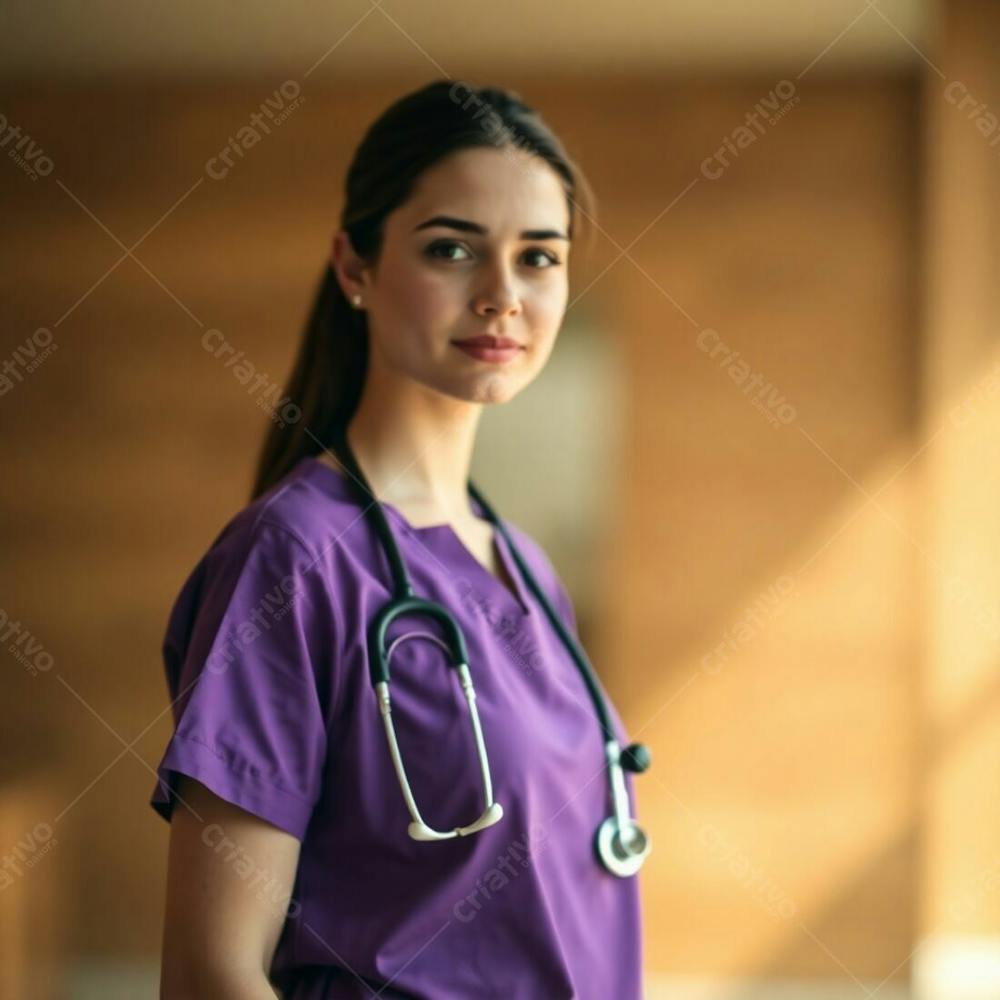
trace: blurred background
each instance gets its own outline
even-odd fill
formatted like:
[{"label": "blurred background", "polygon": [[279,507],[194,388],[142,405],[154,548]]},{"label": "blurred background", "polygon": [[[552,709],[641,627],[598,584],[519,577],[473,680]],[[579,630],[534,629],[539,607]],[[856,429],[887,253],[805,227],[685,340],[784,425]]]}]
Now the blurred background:
[{"label": "blurred background", "polygon": [[[541,111],[587,174],[601,202],[593,253],[575,255],[570,309],[548,369],[520,398],[484,417],[474,476],[502,512],[541,540],[574,597],[584,642],[633,736],[650,744],[655,764],[637,783],[639,813],[655,844],[642,876],[648,997],[682,1000],[962,1000],[1000,997],[1000,461],[1000,344],[997,337],[1000,182],[1000,3],[972,0],[857,0],[580,4],[319,3],[6,3],[0,16],[0,241],[3,700],[0,777],[0,997],[86,999],[156,997],[168,827],[146,804],[172,726],[159,651],[169,609],[188,571],[247,497],[267,417],[251,394],[201,342],[214,329],[277,383],[288,373],[338,216],[345,167],[367,123],[400,95],[441,76],[513,88]],[[219,154],[275,107],[256,140],[220,171]]]}]

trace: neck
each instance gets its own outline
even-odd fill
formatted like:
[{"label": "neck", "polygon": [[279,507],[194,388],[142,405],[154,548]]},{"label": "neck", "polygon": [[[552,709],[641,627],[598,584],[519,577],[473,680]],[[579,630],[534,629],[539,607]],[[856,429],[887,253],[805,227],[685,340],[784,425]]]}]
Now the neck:
[{"label": "neck", "polygon": [[430,520],[449,520],[473,516],[467,489],[471,460],[482,404],[457,400],[403,377],[369,371],[362,397],[347,429],[348,441],[357,460],[377,497]]}]

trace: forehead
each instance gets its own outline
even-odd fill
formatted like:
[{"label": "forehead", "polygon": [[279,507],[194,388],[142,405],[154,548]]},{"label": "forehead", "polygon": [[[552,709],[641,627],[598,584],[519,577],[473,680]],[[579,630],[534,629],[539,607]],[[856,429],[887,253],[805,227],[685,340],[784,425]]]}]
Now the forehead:
[{"label": "forehead", "polygon": [[555,229],[565,232],[569,221],[567,197],[561,177],[543,159],[518,150],[502,150],[488,148],[461,150],[436,163],[419,177],[407,202],[398,209],[399,222],[409,230],[431,216],[443,214],[479,223],[487,227],[492,235],[509,234],[526,229]]}]

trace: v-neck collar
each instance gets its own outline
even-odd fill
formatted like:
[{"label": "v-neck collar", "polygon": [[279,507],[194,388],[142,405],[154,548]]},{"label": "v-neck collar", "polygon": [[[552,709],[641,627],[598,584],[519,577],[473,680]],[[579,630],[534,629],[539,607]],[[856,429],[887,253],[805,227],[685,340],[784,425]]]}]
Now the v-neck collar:
[{"label": "v-neck collar", "polygon": [[[516,590],[513,594],[506,584],[477,559],[449,522],[420,526],[412,525],[399,508],[384,499],[379,501],[383,510],[395,527],[412,536],[423,544],[431,537],[437,538],[450,547],[457,557],[469,565],[470,569],[489,591],[498,593],[506,606],[524,617],[532,615],[526,584],[520,573],[503,532],[484,515],[484,509],[475,498],[470,496],[471,505],[479,518],[491,525],[493,546]],[[343,476],[316,456],[306,456],[300,462],[306,468],[318,468],[328,481],[336,484],[338,496],[357,503],[358,499],[354,490]]]}]

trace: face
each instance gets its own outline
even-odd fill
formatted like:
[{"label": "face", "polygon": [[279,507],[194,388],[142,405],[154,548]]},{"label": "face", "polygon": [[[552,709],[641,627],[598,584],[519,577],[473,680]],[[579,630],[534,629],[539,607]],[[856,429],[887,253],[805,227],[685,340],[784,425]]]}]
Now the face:
[{"label": "face", "polygon": [[[511,399],[541,371],[553,347],[567,305],[569,209],[563,183],[546,162],[520,150],[487,149],[459,150],[422,174],[408,201],[386,218],[382,251],[375,268],[365,268],[353,256],[345,232],[337,233],[333,260],[348,296],[361,293],[370,339],[370,377],[408,378],[446,395],[471,402],[498,403]],[[455,341],[488,336],[513,340],[517,349],[490,355],[459,348]]]}]

